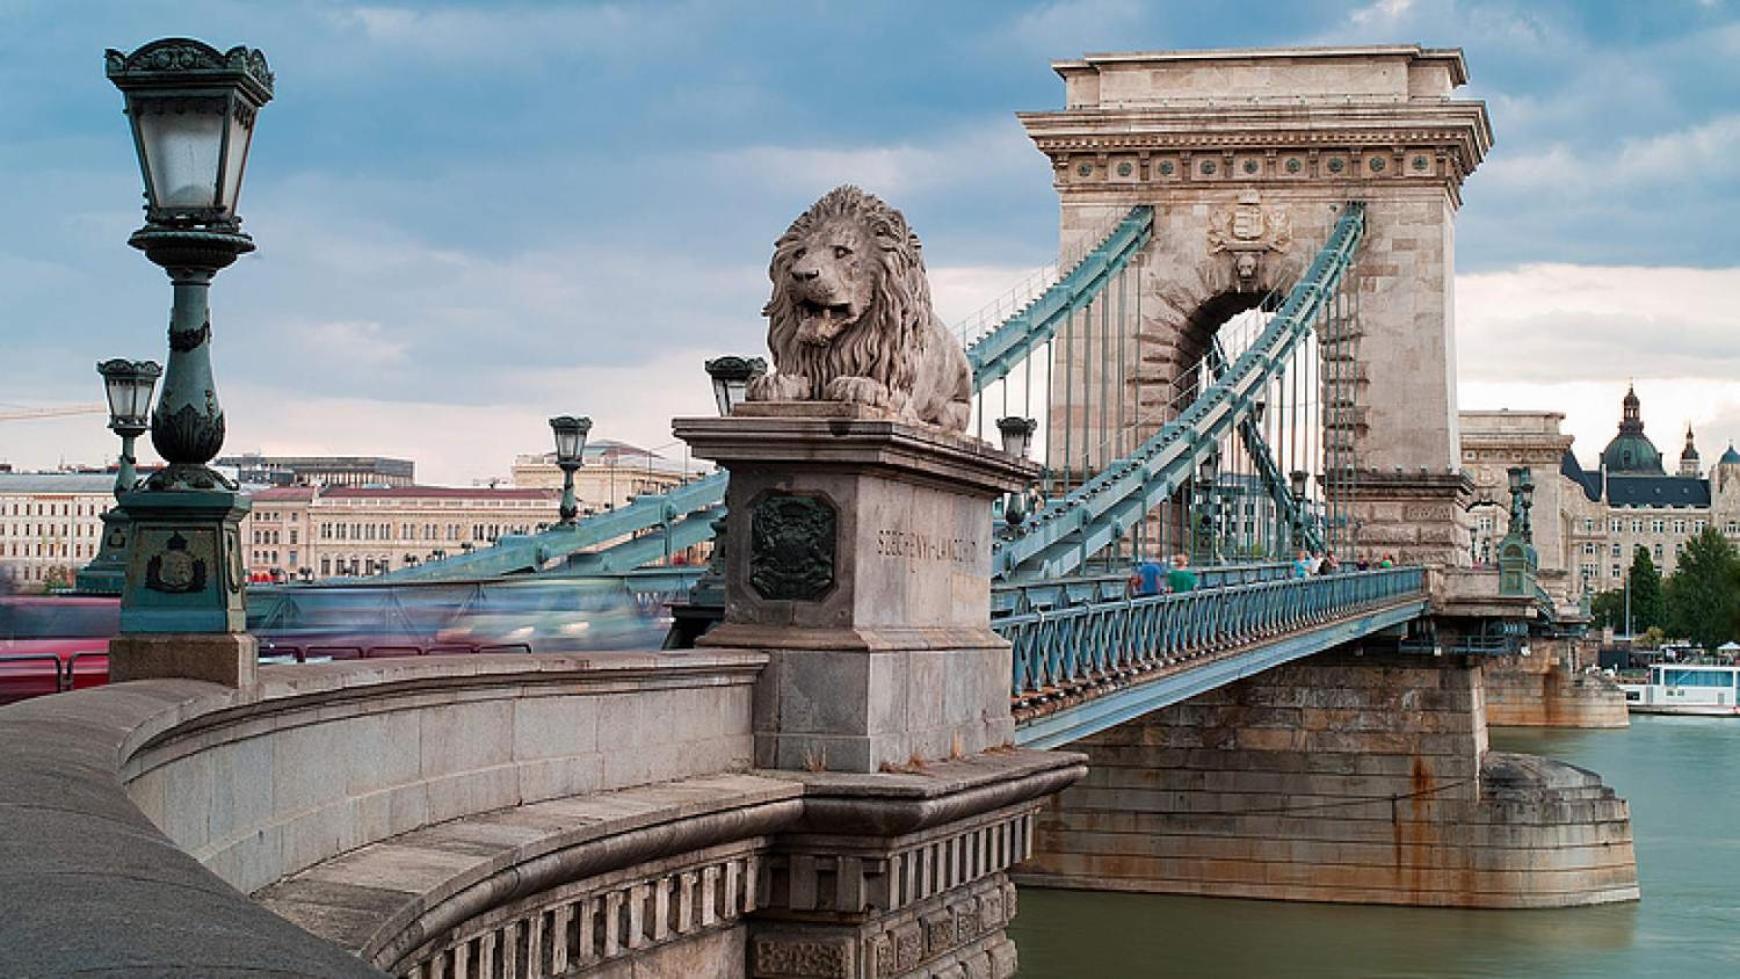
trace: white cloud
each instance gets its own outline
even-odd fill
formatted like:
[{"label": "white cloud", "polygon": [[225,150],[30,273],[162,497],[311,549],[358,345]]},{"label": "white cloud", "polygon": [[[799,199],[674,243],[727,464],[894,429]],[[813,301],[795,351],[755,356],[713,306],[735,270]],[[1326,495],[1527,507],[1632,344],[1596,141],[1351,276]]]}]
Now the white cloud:
[{"label": "white cloud", "polygon": [[771,189],[804,188],[816,196],[841,183],[854,183],[877,195],[892,200],[947,188],[991,181],[1034,168],[1037,154],[1017,123],[1010,119],[950,132],[928,141],[849,147],[822,147],[767,144],[733,149],[714,154],[709,167],[718,177]]},{"label": "white cloud", "polygon": [[296,338],[297,343],[319,360],[342,361],[364,367],[373,368],[403,363],[409,343],[389,336],[381,323],[369,321],[326,321],[289,328],[289,335]]},{"label": "white cloud", "polygon": [[1067,57],[1093,51],[1128,48],[1128,35],[1142,23],[1143,6],[1133,0],[1057,0],[1037,8],[1025,11],[1012,21],[1006,31],[994,36],[999,45],[1010,42],[1048,57]]},{"label": "white cloud", "polygon": [[653,40],[669,41],[688,36],[687,32],[670,33],[668,29],[679,26],[678,18],[695,14],[692,5],[639,7],[614,3],[541,5],[518,3],[498,3],[476,7],[459,6],[367,5],[331,12],[330,17],[340,29],[355,31],[382,50],[413,52],[451,64],[525,65],[539,56],[567,54],[579,51],[628,57],[648,53],[646,43]]},{"label": "white cloud", "polygon": [[1740,331],[1735,331],[1732,298],[1740,288],[1740,269],[1613,267],[1543,264],[1457,278],[1459,397],[1463,408],[1548,409],[1566,413],[1565,429],[1577,437],[1576,451],[1587,459],[1612,436],[1625,386],[1634,381],[1659,448],[1677,447],[1685,422],[1697,426],[1705,452],[1740,434]]},{"label": "white cloud", "polygon": [[1560,142],[1526,154],[1497,157],[1481,171],[1481,180],[1507,189],[1549,194],[1553,197],[1600,200],[1643,186],[1674,186],[1716,175],[1732,174],[1733,161],[1740,155],[1740,114],[1726,114],[1697,125],[1657,135],[1627,139],[1617,150],[1591,153]]},{"label": "white cloud", "polygon": [[1376,1],[1352,11],[1349,18],[1353,24],[1363,26],[1376,24],[1381,25],[1392,24],[1403,17],[1414,6],[1414,0],[1374,0]]}]

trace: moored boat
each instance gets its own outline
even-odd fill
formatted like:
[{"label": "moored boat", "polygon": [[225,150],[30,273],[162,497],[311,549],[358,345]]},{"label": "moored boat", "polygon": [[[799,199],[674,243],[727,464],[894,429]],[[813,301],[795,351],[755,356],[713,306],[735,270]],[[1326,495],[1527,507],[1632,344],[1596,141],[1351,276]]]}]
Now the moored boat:
[{"label": "moored boat", "polygon": [[1647,683],[1621,683],[1629,711],[1639,713],[1705,715],[1716,716],[1740,715],[1740,666],[1676,663],[1651,664]]}]

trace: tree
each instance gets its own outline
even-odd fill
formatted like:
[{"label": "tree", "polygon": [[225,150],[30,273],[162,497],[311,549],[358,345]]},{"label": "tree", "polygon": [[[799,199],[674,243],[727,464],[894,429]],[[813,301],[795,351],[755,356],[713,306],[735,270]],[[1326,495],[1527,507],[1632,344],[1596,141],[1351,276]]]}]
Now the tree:
[{"label": "tree", "polygon": [[[1628,579],[1630,592],[1631,630],[1634,634],[1667,625],[1662,579],[1646,548],[1640,545],[1635,550]],[[1622,611],[1621,628],[1624,623]]]},{"label": "tree", "polygon": [[1596,594],[1591,601],[1590,610],[1593,625],[1597,628],[1611,628],[1617,631],[1622,631],[1624,627],[1624,607],[1625,597],[1622,589],[1614,589]]},{"label": "tree", "polygon": [[1713,527],[1708,527],[1686,544],[1675,573],[1669,581],[1666,596],[1667,626],[1672,633],[1689,639],[1700,647],[1713,648],[1734,638],[1740,617],[1740,555],[1726,537]]}]

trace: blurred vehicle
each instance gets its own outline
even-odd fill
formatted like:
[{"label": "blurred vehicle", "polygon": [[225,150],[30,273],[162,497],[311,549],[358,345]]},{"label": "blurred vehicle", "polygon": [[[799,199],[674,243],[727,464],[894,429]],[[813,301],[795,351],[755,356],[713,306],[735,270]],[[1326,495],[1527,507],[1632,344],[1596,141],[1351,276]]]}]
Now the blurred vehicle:
[{"label": "blurred vehicle", "polygon": [[[268,585],[251,589],[247,630],[258,639],[261,663],[301,663],[403,656],[659,649],[672,622],[667,603],[674,593],[629,591],[620,581],[531,580],[477,588],[473,585],[355,585],[324,587]],[[0,595],[0,704],[108,682],[108,640],[119,631],[119,602],[117,598]]]},{"label": "blurred vehicle", "polygon": [[0,703],[8,703],[25,698],[107,683],[108,675],[108,641],[119,629],[119,599],[102,597],[24,596],[0,596]]},{"label": "blurred vehicle", "polygon": [[609,608],[585,610],[514,611],[469,615],[437,633],[439,645],[473,645],[485,647],[522,646],[529,652],[548,653],[659,648],[673,620],[662,609],[647,610],[627,603]]}]

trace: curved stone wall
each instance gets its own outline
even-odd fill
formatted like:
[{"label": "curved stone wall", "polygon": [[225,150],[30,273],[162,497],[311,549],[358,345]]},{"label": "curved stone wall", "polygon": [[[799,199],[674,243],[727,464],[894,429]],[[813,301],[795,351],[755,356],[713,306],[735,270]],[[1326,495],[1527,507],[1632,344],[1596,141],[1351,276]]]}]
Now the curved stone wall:
[{"label": "curved stone wall", "polygon": [[379,976],[361,960],[246,899],[245,894],[335,855],[445,820],[536,801],[748,768],[753,681],[766,657],[751,653],[699,652],[430,658],[263,668],[258,686],[242,692],[188,679],[140,681],[43,698],[0,710],[0,932],[9,970],[47,976],[106,970],[131,974],[213,974],[271,969],[307,976]]},{"label": "curved stone wall", "polygon": [[176,843],[238,889],[248,893],[338,853],[463,815],[543,800],[749,767],[752,682],[765,658],[749,653],[601,653],[590,656],[493,656],[404,659],[267,668],[258,690],[198,699],[162,728],[137,732],[120,774],[137,806]]}]

